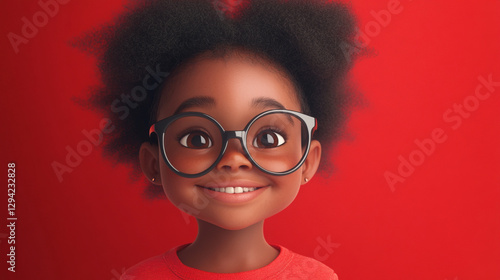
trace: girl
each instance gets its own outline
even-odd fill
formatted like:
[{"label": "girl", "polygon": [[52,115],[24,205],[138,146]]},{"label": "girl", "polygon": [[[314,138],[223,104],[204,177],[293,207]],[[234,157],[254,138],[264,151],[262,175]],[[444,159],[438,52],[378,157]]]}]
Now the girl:
[{"label": "girl", "polygon": [[165,195],[176,207],[197,218],[198,235],[192,243],[178,246],[161,255],[146,260],[127,270],[121,279],[338,279],[332,269],[313,259],[295,253],[282,246],[265,242],[263,231],[264,220],[286,208],[295,198],[301,186],[311,180],[320,165],[321,154],[330,149],[333,142],[339,135],[350,99],[343,82],[350,65],[350,51],[344,47],[353,45],[354,21],[345,5],[313,0],[267,1],[259,0],[241,3],[235,10],[224,3],[205,0],[188,1],[164,0],[138,4],[113,24],[91,34],[82,40],[80,46],[98,56],[104,85],[89,99],[92,105],[103,109],[117,129],[105,147],[108,156],[120,162],[131,163],[136,171],[141,170],[150,183],[146,192],[151,197]]}]

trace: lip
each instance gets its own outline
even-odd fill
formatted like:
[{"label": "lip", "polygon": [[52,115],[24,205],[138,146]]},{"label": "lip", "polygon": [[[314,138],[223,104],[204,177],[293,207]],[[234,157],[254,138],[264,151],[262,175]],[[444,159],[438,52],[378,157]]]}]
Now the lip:
[{"label": "lip", "polygon": [[[234,204],[238,204],[247,202],[252,200],[257,197],[266,190],[270,186],[266,185],[259,185],[244,183],[229,183],[225,184],[220,184],[216,185],[212,184],[202,185],[195,185],[202,190],[206,196],[215,200],[226,203]],[[237,194],[233,193],[234,194],[220,192],[212,190],[210,188],[233,187],[238,187],[237,186],[241,187],[245,187],[252,188],[253,187],[258,189],[250,192],[246,192]]]}]

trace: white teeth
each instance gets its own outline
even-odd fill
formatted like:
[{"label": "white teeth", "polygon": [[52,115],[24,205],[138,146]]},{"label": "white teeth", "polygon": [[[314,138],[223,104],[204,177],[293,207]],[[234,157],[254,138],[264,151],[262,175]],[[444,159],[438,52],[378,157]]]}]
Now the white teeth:
[{"label": "white teeth", "polygon": [[258,188],[252,187],[254,188],[240,187],[225,187],[221,188],[208,188],[214,191],[225,193],[234,194],[238,194],[246,192],[251,192],[256,190]]}]

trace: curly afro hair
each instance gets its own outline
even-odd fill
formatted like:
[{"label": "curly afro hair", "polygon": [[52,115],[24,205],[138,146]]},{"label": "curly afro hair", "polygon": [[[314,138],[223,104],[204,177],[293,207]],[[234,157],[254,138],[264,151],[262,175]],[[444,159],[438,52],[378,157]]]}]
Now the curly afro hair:
[{"label": "curly afro hair", "polygon": [[[248,0],[233,8],[219,0],[160,0],[156,1],[141,1],[136,3],[112,23],[87,33],[75,43],[77,47],[97,56],[102,84],[93,90],[85,105],[101,111],[116,128],[105,138],[104,155],[117,163],[128,164],[132,166],[131,176],[135,181],[142,175],[137,153],[142,143],[149,140],[148,129],[154,120],[159,94],[164,83],[158,78],[164,78],[166,73],[171,73],[180,65],[201,54],[212,51],[223,56],[226,49],[243,48],[278,65],[287,71],[298,89],[304,110],[318,120],[318,129],[314,137],[321,142],[324,150],[329,151],[337,138],[341,136],[346,118],[356,98],[345,82],[347,73],[352,64],[350,53],[346,53],[345,47],[353,46],[356,28],[355,19],[346,5],[322,0]],[[149,183],[144,192],[148,198],[164,197],[162,188]],[[146,87],[144,79],[152,76],[159,82]],[[325,171],[325,162],[329,157],[324,155],[321,169]]]}]

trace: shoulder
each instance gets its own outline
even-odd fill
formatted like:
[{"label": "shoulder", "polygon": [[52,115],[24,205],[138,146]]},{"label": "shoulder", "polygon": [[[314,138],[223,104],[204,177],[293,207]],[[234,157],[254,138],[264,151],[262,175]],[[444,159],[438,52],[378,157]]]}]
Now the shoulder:
[{"label": "shoulder", "polygon": [[280,279],[315,279],[334,280],[338,280],[338,277],[331,268],[317,260],[306,256],[301,255],[281,246],[280,247],[282,251],[289,256],[289,263],[284,271],[280,275]]},{"label": "shoulder", "polygon": [[168,270],[164,262],[162,255],[157,255],[159,256],[152,257],[142,261],[126,270],[121,277],[120,280],[131,280],[152,279],[162,279],[163,275],[168,272]]},{"label": "shoulder", "polygon": [[176,252],[177,247],[175,247],[165,253],[149,258],[140,262],[126,270],[121,276],[120,280],[139,280],[172,279],[179,279],[175,275],[171,270],[166,260],[169,255]]}]

